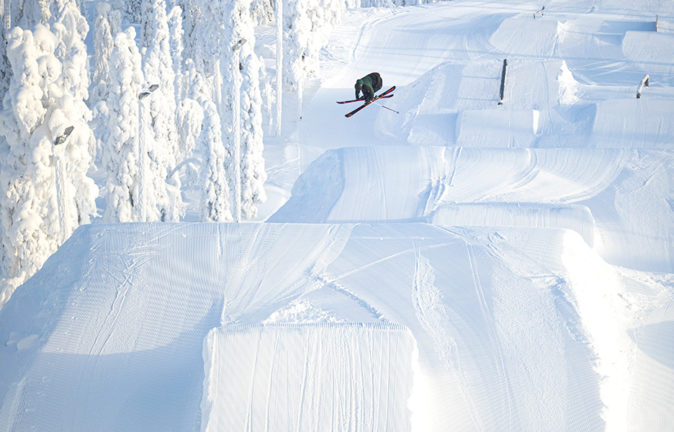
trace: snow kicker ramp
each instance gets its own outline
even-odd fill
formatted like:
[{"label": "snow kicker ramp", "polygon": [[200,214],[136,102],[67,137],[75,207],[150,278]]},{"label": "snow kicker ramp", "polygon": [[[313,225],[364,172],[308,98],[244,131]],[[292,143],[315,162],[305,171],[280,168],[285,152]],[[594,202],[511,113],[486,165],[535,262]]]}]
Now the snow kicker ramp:
[{"label": "snow kicker ramp", "polygon": [[[629,317],[622,302],[627,290],[611,268],[598,259],[575,232],[561,230],[489,231],[444,228],[423,224],[308,225],[298,224],[103,224],[81,227],[32,279],[19,288],[0,313],[0,430],[128,431],[167,430],[267,430],[283,424],[294,430],[538,430],[555,431],[600,430],[612,423],[638,426],[673,425],[674,372],[670,354],[672,317],[664,313]],[[663,385],[651,388],[640,384],[656,380]]]},{"label": "snow kicker ramp", "polygon": [[671,272],[674,268],[671,246],[674,241],[671,174],[674,161],[670,153],[656,150],[594,149],[515,149],[390,146],[345,148],[329,151],[312,163],[293,187],[291,199],[269,219],[275,222],[293,222],[423,221],[446,225],[458,225],[573,229],[610,262],[642,270]]}]

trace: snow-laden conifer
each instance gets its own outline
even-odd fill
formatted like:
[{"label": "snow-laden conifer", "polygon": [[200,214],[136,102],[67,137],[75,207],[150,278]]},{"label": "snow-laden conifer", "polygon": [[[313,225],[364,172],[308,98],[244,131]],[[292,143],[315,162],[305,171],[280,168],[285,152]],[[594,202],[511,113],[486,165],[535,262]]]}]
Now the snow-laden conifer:
[{"label": "snow-laden conifer", "polygon": [[0,128],[4,138],[0,188],[4,196],[2,210],[2,264],[5,274],[19,284],[35,272],[49,255],[81,224],[89,223],[96,210],[95,201],[98,191],[92,179],[86,175],[91,166],[94,143],[93,133],[89,126],[91,113],[85,103],[88,96],[89,74],[87,54],[84,39],[88,31],[88,26],[75,1],[58,1],[53,4],[38,1],[27,3],[23,22],[40,21],[29,31],[16,26],[9,34],[7,53],[12,70],[12,76],[4,102]]},{"label": "snow-laden conifer", "polygon": [[54,127],[73,128],[67,140],[58,149],[62,154],[59,158],[63,164],[61,174],[64,193],[62,197],[64,234],[66,239],[79,225],[89,223],[92,216],[96,214],[96,197],[99,191],[94,182],[87,174],[92,164],[95,152],[95,138],[89,123],[93,117],[85,101],[88,99],[89,81],[89,68],[85,40],[89,27],[79,8],[77,2],[65,0],[56,13],[52,15],[52,30],[58,41],[55,52],[62,65],[62,72],[57,82],[58,91],[54,88],[49,89],[54,98],[51,117],[47,121]]},{"label": "snow-laden conifer", "polygon": [[[223,26],[227,21],[224,17],[223,6],[230,0],[186,0],[184,25],[185,37],[184,57],[193,59],[197,70],[211,77],[215,73],[216,65],[228,48],[230,42],[223,39]],[[215,20],[211,17],[221,17]]]},{"label": "snow-laden conifer", "polygon": [[184,77],[184,62],[183,58],[184,46],[184,39],[183,20],[182,15],[183,11],[180,6],[173,6],[168,15],[168,23],[170,39],[170,51],[173,62],[173,69],[175,73],[175,82],[174,86],[176,95],[176,102],[178,103],[185,97],[187,84]]},{"label": "snow-laden conifer", "polygon": [[124,0],[125,7],[124,14],[126,19],[131,23],[140,23],[142,12],[141,14],[142,4],[143,0]]},{"label": "snow-laden conifer", "polygon": [[284,0],[284,79],[286,88],[293,91],[298,91],[307,77],[318,72],[320,51],[326,42],[326,38],[329,33],[326,29],[338,22],[341,18],[345,10],[345,4],[343,0],[325,0],[321,1],[309,0]]},{"label": "snow-laden conifer", "polygon": [[114,39],[116,35],[121,29],[122,11],[114,8],[107,2],[101,2],[96,5],[96,15],[94,27],[94,49],[92,59],[92,82],[90,98],[90,103],[92,107],[100,101],[106,101],[108,94],[109,65],[111,60],[111,53],[114,47]]},{"label": "snow-laden conifer", "polygon": [[185,157],[180,163],[181,181],[183,189],[196,189],[201,190],[202,184],[200,170],[206,149],[199,147],[199,138],[202,129],[203,115],[203,105],[208,101],[213,101],[212,87],[205,80],[202,73],[198,72],[192,59],[186,59],[183,77],[185,82],[184,96],[180,101],[178,108],[178,130],[181,144]]},{"label": "snow-laden conifer", "polygon": [[111,56],[115,44],[114,38],[121,31],[122,9],[115,9],[109,2],[99,2],[96,7],[96,15],[94,27],[94,50],[92,58],[92,81],[89,102],[93,116],[92,126],[96,137],[96,159],[100,162],[102,146],[107,143],[110,136],[109,123],[110,110],[109,109],[110,65],[113,60]]},{"label": "snow-laden conifer", "polygon": [[184,212],[184,205],[181,198],[180,181],[174,170],[177,164],[178,144],[178,137],[176,125],[175,76],[171,54],[170,39],[166,9],[166,2],[162,0],[142,0],[142,32],[141,39],[144,50],[144,60],[143,69],[146,85],[159,85],[154,93],[141,101],[141,125],[146,152],[146,171],[142,173],[145,182],[142,197],[144,204],[149,211],[145,215],[147,221],[178,221]]},{"label": "snow-laden conifer", "polygon": [[252,18],[257,24],[264,25],[272,24],[274,20],[274,5],[275,1],[267,0],[252,0],[250,8]]},{"label": "snow-laden conifer", "polygon": [[58,85],[63,68],[54,53],[59,41],[46,26],[39,24],[32,31],[16,27],[8,34],[7,56],[12,68],[12,77],[0,117],[0,134],[6,138],[0,144],[0,194],[3,198],[0,213],[2,244],[0,260],[5,278],[0,289],[2,300],[6,300],[13,290],[39,269],[47,258],[56,250],[65,234],[61,230],[60,211],[56,191],[55,162],[53,141],[65,131],[62,112],[55,112],[56,101],[63,96]]},{"label": "snow-laden conifer", "polygon": [[47,25],[49,22],[51,14],[50,7],[50,0],[25,0],[22,2],[15,2],[14,6],[17,8],[18,15],[16,21],[21,28],[30,29],[39,24]]},{"label": "snow-laden conifer", "polygon": [[138,96],[143,79],[141,67],[141,57],[135,42],[135,30],[131,28],[117,34],[111,55],[109,93],[109,124],[110,136],[102,150],[102,163],[106,176],[106,209],[104,217],[105,222],[127,222],[140,220],[139,179],[139,149],[138,144],[139,134],[139,105]]},{"label": "snow-laden conifer", "polygon": [[201,146],[206,148],[203,172],[202,219],[205,221],[222,222],[233,220],[230,208],[230,190],[228,184],[227,174],[225,168],[229,158],[222,141],[219,116],[217,108],[212,101],[204,100],[204,105],[202,130],[199,138]]},{"label": "snow-laden conifer", "polygon": [[254,51],[255,43],[255,25],[250,13],[250,0],[240,0],[238,35],[247,42],[240,47],[240,70],[242,75],[241,88],[241,169],[241,210],[243,218],[252,219],[257,215],[257,205],[266,200],[264,185],[266,178],[263,150],[262,108],[263,104],[260,75],[261,75],[262,63]]},{"label": "snow-laden conifer", "polygon": [[2,28],[0,31],[0,105],[9,87],[9,82],[11,74],[11,68],[8,61],[7,57],[6,48],[7,44],[6,40],[6,29]]}]

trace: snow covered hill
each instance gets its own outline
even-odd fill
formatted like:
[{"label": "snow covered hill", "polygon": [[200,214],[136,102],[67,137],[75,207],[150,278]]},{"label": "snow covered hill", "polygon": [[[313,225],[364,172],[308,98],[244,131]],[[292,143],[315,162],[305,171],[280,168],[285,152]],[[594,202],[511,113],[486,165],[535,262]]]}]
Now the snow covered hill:
[{"label": "snow covered hill", "polygon": [[[285,94],[283,137],[265,138],[268,203],[260,209],[260,222],[239,224],[183,223],[90,224],[79,228],[34,277],[18,289],[0,312],[0,430],[133,431],[161,430],[602,431],[665,431],[674,429],[674,144],[674,65],[666,23],[674,14],[669,2],[554,0],[544,6],[528,1],[511,3],[460,0],[423,6],[351,10],[323,50],[321,79],[309,84],[300,106],[291,94]],[[336,100],[352,97],[354,79],[375,70],[382,74],[385,87],[397,85],[396,95],[349,118]],[[503,59],[508,59],[503,104],[498,104]],[[637,87],[646,73],[651,83],[637,100]]]}]

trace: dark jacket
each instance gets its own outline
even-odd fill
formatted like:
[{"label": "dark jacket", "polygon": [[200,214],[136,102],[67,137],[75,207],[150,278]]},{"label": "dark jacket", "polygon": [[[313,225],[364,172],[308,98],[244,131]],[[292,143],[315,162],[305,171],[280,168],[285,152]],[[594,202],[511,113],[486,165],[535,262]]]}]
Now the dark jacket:
[{"label": "dark jacket", "polygon": [[362,99],[369,101],[373,98],[375,93],[382,88],[383,81],[379,73],[373,72],[357,80],[355,86],[355,95],[356,99],[361,99],[360,94],[362,90],[363,95]]}]

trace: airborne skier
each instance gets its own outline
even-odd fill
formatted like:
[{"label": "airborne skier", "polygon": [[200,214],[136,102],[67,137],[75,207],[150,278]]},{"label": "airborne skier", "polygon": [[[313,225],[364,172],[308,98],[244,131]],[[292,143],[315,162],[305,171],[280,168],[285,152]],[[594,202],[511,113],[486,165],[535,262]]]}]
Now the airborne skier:
[{"label": "airborne skier", "polygon": [[347,118],[352,116],[370,104],[380,99],[392,97],[395,86],[392,87],[378,95],[374,94],[382,88],[383,81],[379,73],[373,72],[357,80],[355,86],[355,99],[351,100],[337,101],[338,104],[343,104],[364,101],[364,104],[345,115]]},{"label": "airborne skier", "polygon": [[[358,99],[365,100],[365,102],[369,104],[372,100],[376,92],[382,88],[383,82],[380,74],[376,72],[373,72],[357,80],[355,86],[355,98]],[[363,95],[362,99],[360,95],[361,91]]]}]

